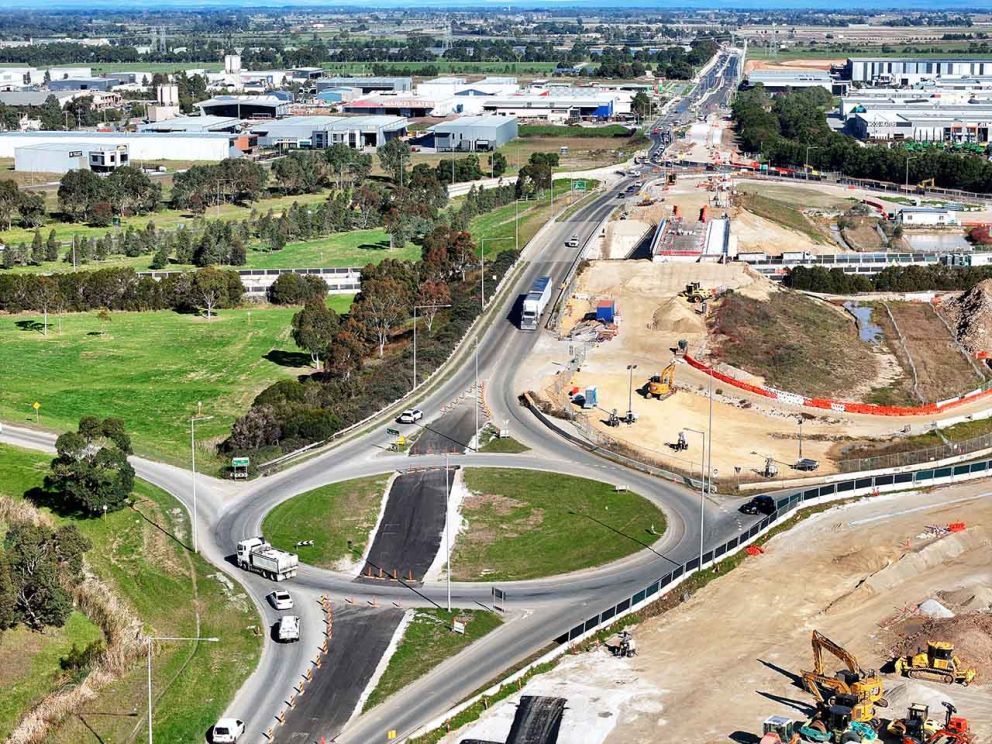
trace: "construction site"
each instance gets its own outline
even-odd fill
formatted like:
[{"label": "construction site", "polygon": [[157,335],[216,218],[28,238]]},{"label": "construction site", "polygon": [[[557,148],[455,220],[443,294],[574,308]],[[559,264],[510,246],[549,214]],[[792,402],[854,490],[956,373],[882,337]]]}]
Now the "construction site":
[{"label": "construction site", "polygon": [[730,572],[697,589],[677,589],[654,606],[651,616],[586,651],[567,656],[553,669],[530,680],[518,693],[491,708],[480,720],[448,736],[443,742],[505,741],[515,721],[538,700],[555,701],[557,740],[577,744],[691,740],[700,744],[796,744],[800,742],[893,742],[899,744],[977,744],[992,738],[992,532],[992,500],[978,483],[942,489],[937,504],[930,493],[904,493],[863,498],[812,515],[752,552]]}]

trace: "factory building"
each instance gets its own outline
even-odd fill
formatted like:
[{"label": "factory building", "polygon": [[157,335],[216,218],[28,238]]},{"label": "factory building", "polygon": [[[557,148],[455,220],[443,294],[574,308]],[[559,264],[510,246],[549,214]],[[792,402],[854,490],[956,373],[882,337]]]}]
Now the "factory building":
[{"label": "factory building", "polygon": [[924,228],[935,227],[956,227],[960,225],[957,214],[951,210],[926,207],[907,207],[899,210],[897,217],[897,222],[907,228],[918,227]]},{"label": "factory building", "polygon": [[242,121],[238,118],[209,115],[201,116],[185,116],[172,118],[157,122],[152,122],[138,126],[138,132],[176,133],[181,132],[236,132],[240,130]]},{"label": "factory building", "polygon": [[221,95],[196,104],[202,114],[241,119],[276,119],[285,116],[289,113],[290,102],[282,97],[271,95]]},{"label": "factory building", "polygon": [[96,144],[82,144],[74,142],[53,142],[14,148],[15,171],[63,174],[73,170],[91,170],[97,172],[109,172],[129,163],[128,145]]},{"label": "factory building", "polygon": [[456,120],[436,125],[433,129],[435,148],[441,152],[459,151],[463,152],[492,151],[516,138],[518,129],[516,118],[511,116],[491,116],[466,116]]},{"label": "factory building", "polygon": [[879,58],[864,57],[847,59],[842,69],[842,74],[844,78],[853,82],[882,84],[902,86],[910,86],[925,80],[938,80],[942,78],[984,77],[992,76],[992,59],[933,58]]},{"label": "factory building", "polygon": [[482,109],[483,113],[527,119],[540,119],[551,122],[561,122],[580,119],[606,119],[614,116],[614,98],[610,93],[578,96],[527,95],[503,97],[494,97],[483,102]]},{"label": "factory building", "polygon": [[390,77],[380,76],[346,77],[324,77],[316,80],[316,89],[318,93],[324,90],[332,88],[354,88],[360,90],[363,95],[378,92],[409,93],[412,89],[412,79],[408,77]]},{"label": "factory building", "polygon": [[[88,151],[126,146],[129,161],[164,160],[191,160],[217,162],[226,158],[240,156],[241,152],[234,146],[238,140],[238,135],[211,132],[199,133],[142,133],[63,131],[38,131],[34,132],[0,132],[0,158],[16,158],[16,149],[49,144],[66,144],[79,145],[72,150],[80,149]],[[30,158],[24,162],[28,168],[32,162]]]},{"label": "factory building", "polygon": [[847,84],[835,81],[827,70],[755,70],[747,74],[747,84],[750,88],[761,84],[766,91],[773,94],[782,93],[794,90],[802,90],[812,88],[821,88],[831,93],[840,94],[846,92]]},{"label": "factory building", "polygon": [[356,114],[386,116],[396,116],[408,118],[414,118],[432,116],[445,116],[454,112],[454,98],[440,99],[422,98],[412,94],[374,94],[355,99],[342,105],[342,111],[351,114]]},{"label": "factory building", "polygon": [[119,83],[116,79],[109,78],[87,77],[74,77],[56,80],[54,79],[47,84],[50,91],[96,91],[105,92],[109,91]]},{"label": "factory building", "polygon": [[8,106],[32,106],[39,107],[44,105],[50,96],[55,97],[62,108],[70,101],[77,97],[78,93],[66,91],[53,92],[49,91],[29,91],[17,90],[15,91],[0,92],[0,104]]},{"label": "factory building", "polygon": [[923,142],[972,143],[983,144],[989,142],[989,135],[992,130],[992,106],[973,105],[969,107],[917,109],[907,107],[896,110],[879,110],[855,111],[848,120],[847,127],[851,134],[861,140],[892,142],[911,140]]},{"label": "factory building", "polygon": [[251,132],[258,137],[259,146],[294,149],[299,148],[323,149],[334,144],[345,144],[354,149],[381,146],[391,139],[406,134],[407,123],[404,118],[392,116],[300,116],[252,125]]}]

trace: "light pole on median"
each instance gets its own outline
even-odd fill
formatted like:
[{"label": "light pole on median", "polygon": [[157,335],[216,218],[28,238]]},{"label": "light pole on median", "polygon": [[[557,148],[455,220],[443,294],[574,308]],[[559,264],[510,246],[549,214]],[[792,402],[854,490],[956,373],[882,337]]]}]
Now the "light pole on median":
[{"label": "light pole on median", "polygon": [[445,519],[446,580],[447,604],[447,612],[451,614],[450,559],[451,561],[450,542],[450,493],[449,476],[448,453],[445,453],[445,502],[446,506]]},{"label": "light pole on median", "polygon": [[216,637],[162,637],[146,636],[147,666],[147,694],[148,716],[147,722],[148,726],[148,744],[153,744],[153,710],[152,687],[152,643],[156,641],[163,642],[219,642],[220,639]]},{"label": "light pole on median", "polygon": [[632,380],[633,370],[637,369],[638,364],[628,364],[626,367],[629,373],[629,386],[628,409],[627,415],[628,423],[633,423],[632,398]]},{"label": "light pole on median", "polygon": [[699,434],[701,438],[702,444],[700,460],[700,477],[701,481],[700,490],[700,538],[699,567],[702,568],[702,558],[704,551],[704,530],[705,508],[705,486],[706,480],[704,472],[705,464],[706,442],[706,434],[701,430],[685,427],[683,431],[688,431]]},{"label": "light pole on median", "polygon": [[192,482],[192,518],[191,516],[192,527],[193,545],[194,553],[198,553],[197,505],[196,469],[195,450],[195,423],[198,421],[204,421],[212,419],[212,416],[205,416],[201,414],[202,402],[197,402],[197,413],[190,418],[191,432],[191,460]]},{"label": "light pole on median", "polygon": [[413,376],[412,390],[417,387],[417,309],[432,309],[434,310],[453,307],[451,304],[426,304],[416,305],[413,306]]}]

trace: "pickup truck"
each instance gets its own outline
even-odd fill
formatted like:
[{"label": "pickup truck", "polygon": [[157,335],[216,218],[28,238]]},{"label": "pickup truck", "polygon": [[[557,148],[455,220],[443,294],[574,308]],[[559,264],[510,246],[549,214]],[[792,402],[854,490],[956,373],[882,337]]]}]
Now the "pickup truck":
[{"label": "pickup truck", "polygon": [[285,615],[280,618],[277,629],[277,637],[280,642],[292,642],[299,641],[300,637],[300,617],[293,615]]}]

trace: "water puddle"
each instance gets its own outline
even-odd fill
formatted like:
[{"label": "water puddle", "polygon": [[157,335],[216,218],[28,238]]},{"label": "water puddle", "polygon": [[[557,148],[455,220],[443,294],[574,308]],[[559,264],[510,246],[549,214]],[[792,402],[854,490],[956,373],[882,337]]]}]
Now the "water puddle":
[{"label": "water puddle", "polygon": [[877,344],[882,341],[883,333],[882,328],[878,325],[873,323],[871,317],[873,308],[864,306],[857,302],[851,301],[847,301],[843,305],[855,318],[860,340],[873,344]]}]

